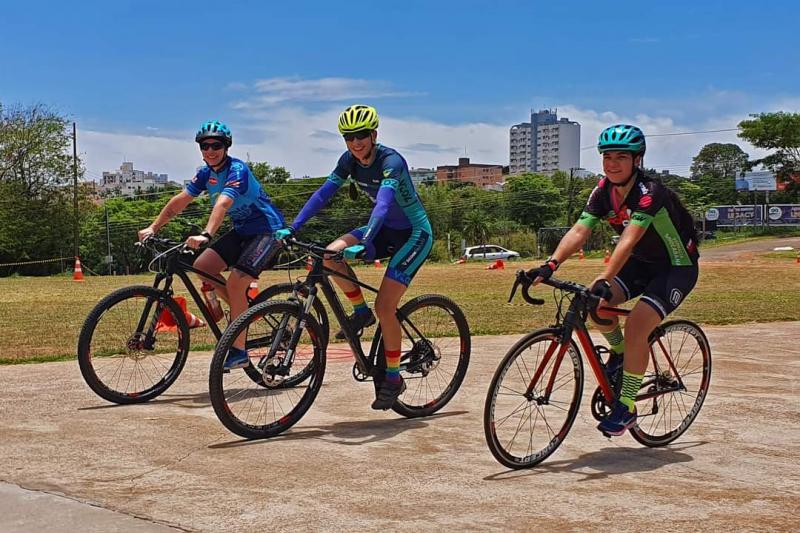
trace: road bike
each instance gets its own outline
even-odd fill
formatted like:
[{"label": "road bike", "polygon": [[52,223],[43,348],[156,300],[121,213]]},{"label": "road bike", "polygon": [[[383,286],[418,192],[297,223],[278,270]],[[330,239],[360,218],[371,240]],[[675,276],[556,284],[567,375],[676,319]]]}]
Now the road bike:
[{"label": "road bike", "polygon": [[[217,345],[209,373],[209,394],[214,411],[225,427],[236,434],[249,439],[274,437],[296,424],[312,405],[321,387],[326,367],[327,345],[323,342],[321,329],[312,311],[320,290],[341,327],[354,357],[353,376],[359,382],[373,381],[376,393],[385,374],[385,361],[380,325],[375,332],[368,355],[362,349],[359,332],[353,330],[343,306],[330,280],[331,275],[340,276],[372,292],[378,291],[349,275],[340,274],[322,265],[325,256],[340,262],[344,253],[288,238],[287,245],[304,250],[312,259],[311,269],[305,278],[295,283],[295,297],[286,301],[267,301],[251,307],[231,324]],[[397,313],[402,331],[400,371],[408,387],[391,408],[405,417],[430,416],[446,405],[459,389],[467,370],[471,349],[470,329],[463,312],[452,300],[441,295],[429,294],[416,297],[401,306]],[[238,374],[225,372],[223,365],[232,342],[245,330],[249,342],[251,338],[272,338],[272,344],[260,346],[250,351],[251,358],[258,361],[255,366],[261,373],[261,381],[257,383]],[[285,380],[294,378],[298,362],[303,370],[310,368],[310,375],[295,387],[280,387]]]},{"label": "road bike", "polygon": [[[598,307],[600,299],[581,284],[551,278],[540,283],[553,287],[557,306],[556,322],[553,326],[532,332],[520,339],[505,355],[495,373],[486,396],[483,421],[486,441],[494,457],[503,465],[515,469],[532,467],[550,456],[565,439],[578,413],[583,390],[584,371],[581,354],[587,360],[598,382],[591,399],[591,413],[599,422],[608,415],[617,398],[618,386],[613,388],[607,376],[604,359],[609,353],[609,349],[594,344],[585,324],[588,316],[600,324],[611,324],[604,316],[628,316],[629,310],[612,307]],[[697,324],[687,320],[671,320],[658,325],[649,337],[649,364],[636,400],[637,424],[629,430],[633,438],[643,445],[653,447],[667,445],[684,433],[696,418],[708,392],[711,374],[711,350],[705,334]],[[520,285],[525,302],[540,306],[545,301],[530,297],[529,290],[532,282],[525,272],[518,270],[509,303]]]},{"label": "road bike", "polygon": [[[116,290],[100,300],[87,316],[80,332],[77,352],[80,369],[85,381],[94,392],[108,401],[120,404],[147,402],[165,392],[179,376],[185,364],[190,348],[190,330],[185,311],[175,297],[173,286],[174,278],[180,278],[216,340],[220,339],[222,332],[188,274],[194,272],[225,286],[225,279],[205,274],[191,266],[197,254],[183,243],[151,236],[143,243],[136,243],[154,256],[147,268],[156,275],[152,286],[143,285],[129,286]],[[280,296],[285,297],[294,290],[293,283],[281,283],[269,287],[248,301],[252,305]],[[319,301],[312,308],[313,315],[320,326],[320,337],[327,344],[328,330],[327,312]],[[283,387],[293,386],[309,374],[310,370],[298,368],[299,372],[291,379],[284,381]],[[260,381],[260,372],[251,364],[243,369],[245,375]],[[250,344],[269,343],[271,339],[251,339]]]}]

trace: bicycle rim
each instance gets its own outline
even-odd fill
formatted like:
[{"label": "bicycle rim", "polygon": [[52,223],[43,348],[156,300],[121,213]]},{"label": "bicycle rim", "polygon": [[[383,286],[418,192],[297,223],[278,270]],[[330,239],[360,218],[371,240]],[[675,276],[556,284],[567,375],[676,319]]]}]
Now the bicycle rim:
[{"label": "bicycle rim", "polygon": [[456,304],[442,295],[424,295],[410,301],[400,309],[402,334],[401,349],[401,372],[407,388],[392,408],[397,413],[407,417],[429,416],[444,407],[457,392],[466,374],[471,350],[471,337],[466,319]]},{"label": "bicycle rim", "polygon": [[[188,326],[180,308],[172,299],[165,299],[164,294],[154,288],[142,286],[124,288],[111,294],[99,302],[86,319],[80,335],[78,357],[81,372],[92,390],[105,399],[120,404],[145,402],[164,392],[178,377],[186,360],[189,344]],[[155,323],[157,328],[149,340],[145,333]]]},{"label": "bicycle rim", "polygon": [[[572,340],[559,364],[557,358],[559,346],[559,332],[555,330],[543,330],[526,336],[510,349],[496,371],[487,394],[484,410],[484,433],[489,448],[495,458],[503,465],[515,469],[531,467],[541,462],[556,450],[568,433],[578,412],[583,386],[583,368],[579,350]],[[552,375],[554,385],[548,398],[545,393]],[[526,392],[538,372],[539,376],[533,386],[531,394],[526,396]]]},{"label": "bicycle rim", "polygon": [[[664,323],[660,328],[661,336],[651,339],[650,360],[637,401],[637,426],[631,429],[631,435],[639,442],[648,446],[661,446],[672,442],[685,432],[696,418],[708,392],[711,373],[711,356],[710,347],[704,334],[698,326],[688,321],[678,320]],[[639,399],[648,394],[658,394],[651,398]]]},{"label": "bicycle rim", "polygon": [[[312,317],[306,317],[306,325],[297,344],[292,348],[290,341],[297,319],[301,311],[299,305],[289,302],[269,301],[250,308],[233,322],[219,341],[212,360],[209,381],[210,398],[216,414],[222,423],[231,431],[246,438],[265,438],[274,436],[286,430],[296,423],[311,406],[320,388],[325,369],[325,361],[322,335],[318,325]],[[224,373],[223,367],[228,351],[239,334],[246,329],[248,352],[252,365],[249,371],[235,369]],[[286,356],[290,347],[298,354],[288,376],[280,376],[271,370]],[[284,381],[291,379],[297,372],[310,368],[310,374],[304,382],[293,387],[283,387]],[[267,338],[274,339],[279,336],[278,347],[271,360],[264,360],[263,356],[269,353],[272,345],[254,340]],[[279,333],[276,324],[287,324],[287,328]],[[252,370],[260,372],[258,380],[253,379]]]}]

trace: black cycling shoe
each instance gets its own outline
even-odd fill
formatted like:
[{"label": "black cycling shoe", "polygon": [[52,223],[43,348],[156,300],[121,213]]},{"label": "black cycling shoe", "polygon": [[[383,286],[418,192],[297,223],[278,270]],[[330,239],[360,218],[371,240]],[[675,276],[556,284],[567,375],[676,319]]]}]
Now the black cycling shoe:
[{"label": "black cycling shoe", "polygon": [[378,392],[376,400],[371,405],[372,409],[379,410],[387,410],[391,408],[397,400],[400,395],[406,390],[406,384],[401,376],[399,385],[387,382],[383,383]]},{"label": "black cycling shoe", "polygon": [[[368,312],[354,313],[348,316],[348,320],[350,325],[357,333],[359,337],[363,334],[363,330],[375,324],[376,320],[373,310],[369,309]],[[340,329],[335,336],[336,339],[341,340],[345,339],[345,334],[343,329]]]}]

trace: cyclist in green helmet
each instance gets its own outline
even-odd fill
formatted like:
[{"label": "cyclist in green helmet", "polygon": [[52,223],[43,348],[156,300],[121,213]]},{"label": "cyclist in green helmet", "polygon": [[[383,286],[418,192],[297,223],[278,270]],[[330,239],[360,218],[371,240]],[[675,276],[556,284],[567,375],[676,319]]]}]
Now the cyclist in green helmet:
[{"label": "cyclist in green helmet", "polygon": [[603,297],[607,304],[616,305],[636,297],[641,296],[627,319],[623,336],[617,316],[612,318],[612,325],[597,325],[609,343],[612,353],[606,364],[606,372],[619,398],[606,419],[597,428],[609,435],[620,435],[636,424],[635,400],[648,364],[648,337],[654,328],[683,302],[696,283],[698,275],[698,253],[693,219],[675,193],[658,180],[645,175],[641,167],[646,148],[645,136],[637,126],[619,124],[608,127],[600,133],[597,147],[602,156],[604,175],[591,194],[581,217],[562,239],[552,256],[540,267],[528,273],[535,281],[550,277],[560,264],[583,247],[598,222],[605,218],[621,237],[603,271],[591,285],[592,292]]}]

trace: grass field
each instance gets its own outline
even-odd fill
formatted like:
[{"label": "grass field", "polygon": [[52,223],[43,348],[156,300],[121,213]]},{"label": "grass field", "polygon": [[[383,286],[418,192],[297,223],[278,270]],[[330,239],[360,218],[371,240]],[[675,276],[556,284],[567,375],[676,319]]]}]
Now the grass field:
[{"label": "grass field", "polygon": [[[35,278],[15,277],[0,279],[0,364],[6,364],[74,358],[79,330],[88,312],[103,296],[120,287],[135,284],[151,284],[153,275],[112,277],[88,277],[84,282],[76,282],[66,277]],[[702,324],[723,324],[796,320],[800,317],[800,267],[790,255],[768,254],[758,259],[742,264],[711,263],[702,265],[698,285],[674,316],[692,319]],[[473,335],[522,333],[553,322],[555,307],[549,289],[543,287],[535,290],[548,301],[546,305],[535,308],[524,303],[518,295],[512,304],[506,304],[516,269],[536,266],[534,261],[507,263],[505,270],[486,270],[486,263],[455,265],[426,265],[411,285],[407,298],[420,294],[434,292],[449,296],[461,306],[467,316]],[[567,262],[558,274],[562,278],[589,283],[602,268],[602,258]],[[385,270],[369,266],[357,267],[359,278],[376,286]],[[197,346],[214,344],[208,328],[192,330],[192,345]],[[287,272],[263,273],[260,285],[288,280]],[[303,275],[306,271],[293,271],[292,275]]]}]

